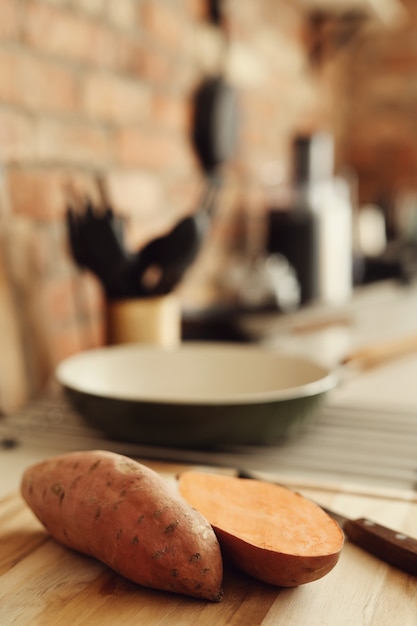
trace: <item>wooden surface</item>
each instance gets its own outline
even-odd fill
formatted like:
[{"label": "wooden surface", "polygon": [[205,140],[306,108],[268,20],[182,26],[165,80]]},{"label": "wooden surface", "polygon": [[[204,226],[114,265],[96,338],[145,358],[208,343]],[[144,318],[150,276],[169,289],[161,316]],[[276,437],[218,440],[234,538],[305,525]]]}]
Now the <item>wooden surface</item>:
[{"label": "wooden surface", "polygon": [[23,351],[13,290],[8,259],[9,222],[8,218],[10,207],[3,168],[0,165],[0,335],[1,339],[0,362],[0,412],[7,412],[15,410],[25,402],[27,394],[24,366]]},{"label": "wooden surface", "polygon": [[13,294],[9,278],[3,244],[1,214],[0,216],[0,333],[1,339],[0,362],[0,411],[11,412],[16,410],[23,405],[27,398],[26,377],[24,367],[23,350]]},{"label": "wooden surface", "polygon": [[[345,544],[340,561],[332,572],[320,580],[295,589],[277,589],[226,568],[224,580],[224,601],[213,604],[186,597],[143,588],[127,581],[96,561],[68,550],[51,539],[16,492],[0,500],[0,623],[5,626],[115,625],[192,625],[206,626],[229,624],[237,625],[351,626],[417,626],[417,579],[388,566],[349,544]],[[346,493],[309,487],[299,491],[323,504],[331,505],[343,513],[355,516],[367,515],[380,522],[417,537],[417,502],[410,499],[410,495],[399,493],[388,497]],[[160,466],[166,476],[177,473],[178,467]]]}]

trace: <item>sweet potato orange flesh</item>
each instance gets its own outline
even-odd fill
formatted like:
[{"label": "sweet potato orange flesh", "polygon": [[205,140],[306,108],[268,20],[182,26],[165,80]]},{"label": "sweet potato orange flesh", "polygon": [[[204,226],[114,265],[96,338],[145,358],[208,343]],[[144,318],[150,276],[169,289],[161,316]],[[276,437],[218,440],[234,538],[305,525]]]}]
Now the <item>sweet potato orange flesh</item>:
[{"label": "sweet potato orange flesh", "polygon": [[193,471],[187,471],[179,477],[179,492],[212,524],[220,543],[224,558],[228,558],[238,567],[250,575],[274,585],[291,587],[314,581],[327,574],[337,563],[344,541],[343,531],[320,507],[302,496],[284,487],[261,481]]},{"label": "sweet potato orange flesh", "polygon": [[124,456],[103,451],[89,451],[66,454],[29,467],[22,477],[21,492],[28,505],[54,538],[66,546],[96,558],[127,578],[144,586],[175,592],[215,601],[220,600],[223,571],[222,557],[217,539],[210,524],[182,498],[178,494],[175,487],[151,469]]}]

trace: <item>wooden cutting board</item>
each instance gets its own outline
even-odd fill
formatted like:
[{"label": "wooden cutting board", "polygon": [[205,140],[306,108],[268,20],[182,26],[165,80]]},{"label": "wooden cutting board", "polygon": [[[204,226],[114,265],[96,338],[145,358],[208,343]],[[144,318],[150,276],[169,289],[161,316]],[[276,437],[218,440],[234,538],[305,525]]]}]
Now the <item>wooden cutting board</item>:
[{"label": "wooden cutting board", "polygon": [[6,261],[0,219],[0,412],[8,413],[18,409],[23,405],[27,398],[28,393],[23,351],[16,305],[14,298]]},{"label": "wooden cutting board", "polygon": [[[142,625],[151,626],[223,625],[338,626],[415,626],[417,622],[417,580],[380,562],[351,545],[347,544],[335,569],[323,579],[295,589],[278,589],[256,581],[227,568],[224,579],[224,601],[215,604],[144,588],[129,582],[94,560],[71,551],[53,541],[18,495],[12,494],[0,501],[0,623],[4,626],[89,626]],[[390,519],[404,530],[417,536],[417,503],[361,497],[349,499],[349,506],[358,505],[365,514],[380,513],[386,522]],[[322,498],[346,505],[346,498],[322,493]]]},{"label": "wooden cutting board", "polygon": [[14,296],[7,253],[10,245],[19,245],[14,241],[10,241],[10,204],[7,191],[6,178],[3,170],[0,166],[0,413],[9,413],[21,407],[27,398],[28,391],[23,348],[20,332],[18,312]]}]

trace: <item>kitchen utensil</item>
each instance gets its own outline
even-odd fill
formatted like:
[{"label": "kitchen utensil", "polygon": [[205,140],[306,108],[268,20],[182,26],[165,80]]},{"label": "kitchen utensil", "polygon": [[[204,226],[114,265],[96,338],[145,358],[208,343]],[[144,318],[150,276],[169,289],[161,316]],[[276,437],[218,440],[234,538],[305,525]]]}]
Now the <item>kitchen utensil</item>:
[{"label": "kitchen utensil", "polygon": [[106,311],[107,343],[111,345],[129,343],[145,343],[170,348],[179,344],[181,340],[181,308],[179,300],[173,293],[167,295],[143,298],[120,299],[109,302]]},{"label": "kitchen utensil", "polygon": [[66,217],[71,251],[78,265],[92,271],[101,282],[109,300],[158,296],[170,293],[182,279],[187,268],[195,260],[210,224],[210,218],[214,208],[219,190],[220,178],[213,172],[206,184],[200,204],[195,213],[180,220],[168,233],[153,240],[137,251],[131,252],[126,249],[124,241],[124,219],[113,212],[103,181],[97,180],[100,193],[100,203],[95,205],[87,198],[82,198],[69,187],[67,188],[68,206]]},{"label": "kitchen utensil", "polygon": [[76,409],[86,421],[98,427],[113,439],[146,444],[183,447],[214,448],[227,444],[271,444],[279,438],[297,433],[313,415],[328,391],[336,385],[336,377],[325,368],[306,359],[288,356],[250,345],[189,342],[171,350],[143,345],[114,346],[92,350],[68,358],[59,365],[56,371],[57,377]]},{"label": "kitchen utensil", "polygon": [[[207,191],[206,196],[210,196],[213,192],[217,195],[222,183],[221,166],[232,158],[237,146],[239,125],[239,106],[237,93],[233,86],[225,79],[224,72],[216,75],[205,77],[196,88],[192,100],[192,141],[196,154],[206,178]],[[209,9],[212,21],[225,34],[223,27],[222,11],[219,3],[212,3]],[[226,49],[228,41],[226,37],[224,43]],[[212,212],[214,207],[214,202],[212,202]]]},{"label": "kitchen utensil", "polygon": [[[208,217],[211,213],[217,194],[217,177],[213,177],[205,192],[202,200],[195,215],[188,216],[179,221],[169,233],[149,242],[135,257],[134,270],[131,274],[134,284],[134,295],[153,297],[170,293],[181,280],[188,266],[195,260],[208,226]],[[108,190],[104,180],[98,179],[99,189],[103,204],[108,209],[111,204]]]},{"label": "kitchen utensil", "polygon": [[197,89],[193,101],[193,121],[192,140],[206,178],[202,200],[195,212],[179,221],[169,233],[152,241],[139,252],[136,270],[141,288],[146,295],[155,295],[169,293],[180,282],[188,268],[196,258],[211,224],[222,182],[220,170],[220,166],[231,157],[236,147],[238,124],[238,107],[237,96],[232,86],[228,84],[222,76],[215,76],[204,79]]},{"label": "kitchen utensil", "polygon": [[355,350],[353,350],[342,359],[342,365],[354,367],[362,370],[371,368],[409,354],[417,353],[417,334],[410,334],[393,339],[369,344]]},{"label": "kitchen utensil", "polygon": [[157,238],[145,246],[138,255],[138,290],[142,293],[150,295],[165,294],[171,292],[180,281],[185,271],[195,258],[205,230],[205,216],[201,215],[185,217],[166,235]]},{"label": "kitchen utensil", "polygon": [[[417,539],[410,537],[405,534],[379,524],[367,518],[351,519],[327,507],[320,505],[323,510],[339,524],[350,541],[362,549],[387,563],[412,575],[417,576]],[[258,479],[256,474],[240,469],[238,473],[239,478]]]},{"label": "kitchen utensil", "polygon": [[193,99],[193,116],[192,141],[206,178],[202,200],[194,213],[183,218],[168,233],[158,237],[133,254],[125,249],[123,238],[123,221],[113,213],[105,182],[101,177],[97,179],[101,207],[93,207],[90,201],[81,202],[71,187],[66,186],[70,205],[67,212],[67,221],[70,245],[75,259],[80,266],[92,270],[102,282],[109,299],[148,297],[168,294],[176,287],[197,255],[209,228],[221,185],[220,166],[230,158],[236,146],[238,126],[238,105],[236,91],[226,82],[223,75],[205,78],[195,92]]},{"label": "kitchen utensil", "polygon": [[116,216],[111,208],[99,209],[93,206],[90,200],[86,199],[81,209],[69,206],[66,215],[70,246],[74,257],[79,266],[90,269],[101,282],[109,299],[116,298],[131,297],[136,294],[137,273],[136,269],[137,261],[137,255],[128,253],[124,247],[122,239],[123,226],[120,217]]},{"label": "kitchen utensil", "polygon": [[193,122],[193,143],[203,169],[208,176],[212,175],[220,165],[230,159],[235,151],[238,137],[239,119],[238,99],[236,91],[225,79],[221,74],[204,79],[198,87],[194,95]]},{"label": "kitchen utensil", "polygon": [[347,537],[354,544],[385,562],[412,575],[417,576],[417,539],[411,537],[401,532],[396,531],[379,524],[367,518],[354,519],[350,519],[325,507],[321,507],[341,526]]}]

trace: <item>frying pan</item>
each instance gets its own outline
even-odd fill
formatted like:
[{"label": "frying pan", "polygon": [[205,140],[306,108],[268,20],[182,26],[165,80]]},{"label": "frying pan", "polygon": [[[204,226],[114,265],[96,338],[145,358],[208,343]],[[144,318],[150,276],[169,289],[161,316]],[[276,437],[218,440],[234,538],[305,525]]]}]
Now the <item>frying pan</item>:
[{"label": "frying pan", "polygon": [[330,369],[307,358],[282,353],[262,346],[208,342],[184,342],[171,350],[143,344],[129,344],[100,348],[80,353],[63,361],[56,369],[56,376],[75,408],[88,423],[100,429],[114,440],[159,446],[211,449],[232,445],[272,445],[284,437],[298,436],[313,419],[326,394],[343,381],[344,372],[349,376],[359,370],[377,366],[405,355],[417,352],[417,334],[364,347],[347,355],[339,368]]},{"label": "frying pan", "polygon": [[75,408],[89,424],[99,428],[112,439],[137,443],[175,447],[218,448],[228,444],[272,444],[282,437],[295,434],[311,419],[327,392],[336,385],[336,376],[325,368],[307,359],[281,354],[255,345],[199,342],[186,342],[176,348],[168,349],[142,344],[127,344],[91,350],[68,358],[59,365],[56,372],[57,377]]},{"label": "frying pan", "polygon": [[232,157],[237,145],[240,113],[237,93],[221,74],[204,79],[195,91],[194,100],[193,143],[203,169],[208,176],[212,175],[221,165]]}]

